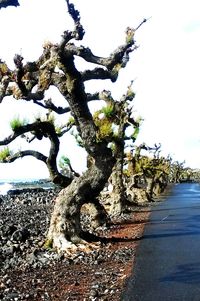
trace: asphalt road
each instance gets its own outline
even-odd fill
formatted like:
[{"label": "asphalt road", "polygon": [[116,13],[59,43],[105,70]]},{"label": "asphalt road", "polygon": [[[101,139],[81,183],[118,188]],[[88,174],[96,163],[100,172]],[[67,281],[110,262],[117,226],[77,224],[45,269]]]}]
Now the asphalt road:
[{"label": "asphalt road", "polygon": [[144,235],[137,250],[135,267],[132,275],[127,283],[126,287],[121,299],[123,301],[200,301],[200,184],[179,184],[174,187],[171,193],[166,200],[156,205],[152,206],[152,211],[149,223],[145,227]]}]

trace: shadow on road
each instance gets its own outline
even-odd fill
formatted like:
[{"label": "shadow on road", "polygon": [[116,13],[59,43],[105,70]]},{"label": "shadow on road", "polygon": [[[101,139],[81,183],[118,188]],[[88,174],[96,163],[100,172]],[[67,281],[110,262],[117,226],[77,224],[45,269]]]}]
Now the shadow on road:
[{"label": "shadow on road", "polygon": [[173,272],[166,276],[159,279],[162,282],[179,282],[187,284],[192,284],[197,285],[195,284],[200,284],[200,262],[197,262],[193,263],[179,265],[177,266],[177,270]]},{"label": "shadow on road", "polygon": [[140,240],[151,239],[161,238],[174,237],[186,236],[193,235],[200,235],[200,230],[198,231],[194,231],[188,232],[184,231],[184,232],[166,233],[158,234],[148,235],[144,235],[144,236],[140,238]]}]

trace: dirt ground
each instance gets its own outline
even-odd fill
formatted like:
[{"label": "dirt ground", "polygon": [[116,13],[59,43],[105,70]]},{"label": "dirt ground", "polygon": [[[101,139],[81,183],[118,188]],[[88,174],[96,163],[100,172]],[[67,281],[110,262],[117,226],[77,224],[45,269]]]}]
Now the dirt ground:
[{"label": "dirt ground", "polygon": [[144,226],[148,219],[149,213],[148,209],[143,208],[133,213],[130,219],[118,224],[113,225],[107,233],[107,237],[112,239],[107,243],[102,245],[98,252],[98,256],[91,258],[91,254],[88,254],[88,260],[81,262],[80,257],[76,264],[75,259],[71,263],[61,259],[60,261],[43,268],[28,268],[23,271],[20,270],[8,272],[7,277],[18,295],[13,294],[7,295],[10,299],[4,300],[32,300],[36,301],[47,300],[56,301],[71,300],[75,301],[98,300],[102,300],[115,301],[119,300],[125,285],[126,281],[134,267],[134,263],[135,255],[139,241],[144,229]]}]

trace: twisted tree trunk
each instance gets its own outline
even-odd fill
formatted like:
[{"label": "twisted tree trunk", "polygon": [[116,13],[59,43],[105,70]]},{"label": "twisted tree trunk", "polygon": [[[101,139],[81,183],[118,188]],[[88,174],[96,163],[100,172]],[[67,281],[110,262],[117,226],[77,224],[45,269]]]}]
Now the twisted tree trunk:
[{"label": "twisted tree trunk", "polygon": [[59,250],[65,250],[72,246],[75,244],[83,243],[83,238],[81,237],[80,212],[82,205],[96,199],[101,191],[104,187],[112,171],[115,161],[111,150],[107,146],[107,141],[97,141],[97,129],[94,123],[93,118],[87,104],[87,98],[81,76],[75,67],[73,57],[66,52],[59,53],[63,71],[67,74],[67,78],[66,82],[55,82],[62,95],[66,97],[67,99],[79,133],[83,141],[85,149],[94,160],[94,164],[80,177],[73,180],[69,186],[61,191],[55,201],[55,205],[51,220],[49,231],[47,237],[47,241],[55,248]]},{"label": "twisted tree trunk", "polygon": [[107,181],[112,171],[114,161],[112,157],[110,152],[106,152],[96,160],[95,165],[92,165],[83,176],[74,180],[69,186],[61,191],[55,201],[55,205],[51,220],[49,231],[47,237],[47,241],[50,245],[58,250],[65,250],[65,251],[76,244],[84,243],[80,221],[80,211],[83,204],[91,201],[97,197]]}]

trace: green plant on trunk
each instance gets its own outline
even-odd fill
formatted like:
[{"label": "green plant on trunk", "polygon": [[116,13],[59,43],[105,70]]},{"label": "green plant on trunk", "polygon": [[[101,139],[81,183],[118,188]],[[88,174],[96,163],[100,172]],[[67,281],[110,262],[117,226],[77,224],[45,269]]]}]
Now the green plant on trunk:
[{"label": "green plant on trunk", "polygon": [[111,103],[111,105],[108,105],[104,107],[100,110],[105,116],[107,118],[111,118],[114,114],[114,107]]},{"label": "green plant on trunk", "polygon": [[26,119],[21,119],[19,118],[21,117],[17,116],[15,117],[10,121],[10,125],[11,129],[15,132],[16,131],[21,127],[27,124],[28,122],[28,120]]},{"label": "green plant on trunk", "polygon": [[[51,112],[50,111],[48,115],[47,113],[47,119],[46,117],[47,121],[48,121],[54,125],[55,125],[55,119],[56,119],[55,115]],[[45,119],[45,121],[46,121],[46,120]]]},{"label": "green plant on trunk", "polygon": [[67,168],[69,168],[70,164],[70,162],[69,158],[63,155],[63,157],[62,155],[59,161],[59,167],[63,170]]},{"label": "green plant on trunk", "polygon": [[0,161],[1,163],[5,162],[7,158],[11,155],[11,152],[9,148],[7,147],[3,148],[0,152]]}]

